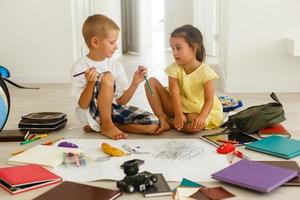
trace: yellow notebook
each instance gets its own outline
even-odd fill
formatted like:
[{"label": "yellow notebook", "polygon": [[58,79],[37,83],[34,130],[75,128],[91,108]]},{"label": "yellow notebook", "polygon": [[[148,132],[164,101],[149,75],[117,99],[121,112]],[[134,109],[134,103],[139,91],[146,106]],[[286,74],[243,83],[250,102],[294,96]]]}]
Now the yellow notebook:
[{"label": "yellow notebook", "polygon": [[80,149],[72,148],[67,148],[54,146],[42,145],[37,145],[23,152],[8,159],[8,164],[17,165],[32,164],[36,164],[41,165],[45,167],[49,167],[53,168],[58,166],[62,164],[63,162],[63,152],[81,153],[82,152]]}]

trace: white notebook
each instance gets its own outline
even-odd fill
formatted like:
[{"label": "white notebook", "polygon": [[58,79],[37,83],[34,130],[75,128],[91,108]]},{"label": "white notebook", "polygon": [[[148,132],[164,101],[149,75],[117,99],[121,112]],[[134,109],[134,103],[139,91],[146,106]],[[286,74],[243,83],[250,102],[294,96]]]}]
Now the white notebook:
[{"label": "white notebook", "polygon": [[45,167],[49,167],[53,168],[58,166],[62,164],[63,162],[63,152],[82,153],[81,149],[59,147],[55,146],[41,145],[37,145],[23,152],[8,159],[8,164],[17,165],[32,164],[36,164],[41,165]]}]

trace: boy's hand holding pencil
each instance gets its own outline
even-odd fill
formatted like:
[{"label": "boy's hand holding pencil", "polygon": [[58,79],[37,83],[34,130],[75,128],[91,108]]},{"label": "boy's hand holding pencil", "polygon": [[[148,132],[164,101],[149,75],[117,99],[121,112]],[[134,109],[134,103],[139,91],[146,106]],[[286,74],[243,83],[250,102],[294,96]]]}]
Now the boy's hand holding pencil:
[{"label": "boy's hand holding pencil", "polygon": [[85,71],[84,75],[87,81],[87,82],[91,82],[93,83],[97,81],[98,75],[98,71],[97,73],[96,68],[92,67],[90,68],[89,69]]}]

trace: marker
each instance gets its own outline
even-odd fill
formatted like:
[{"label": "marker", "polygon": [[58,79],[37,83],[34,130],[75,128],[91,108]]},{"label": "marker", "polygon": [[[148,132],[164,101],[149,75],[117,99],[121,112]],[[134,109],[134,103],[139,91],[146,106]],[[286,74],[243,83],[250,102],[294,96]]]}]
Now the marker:
[{"label": "marker", "polygon": [[[83,72],[78,73],[72,76],[75,77],[79,76],[85,73],[87,71],[83,71]],[[92,67],[92,69],[97,69],[94,67]]]},{"label": "marker", "polygon": [[235,144],[241,144],[237,141],[228,140],[222,139],[217,139],[218,142],[228,143]]},{"label": "marker", "polygon": [[28,140],[25,141],[20,143],[21,145],[28,144],[32,142],[40,139],[49,136],[47,134],[43,134],[39,136],[32,139]]},{"label": "marker", "polygon": [[37,134],[30,134],[28,138],[25,140],[30,140],[34,138],[36,135]]}]

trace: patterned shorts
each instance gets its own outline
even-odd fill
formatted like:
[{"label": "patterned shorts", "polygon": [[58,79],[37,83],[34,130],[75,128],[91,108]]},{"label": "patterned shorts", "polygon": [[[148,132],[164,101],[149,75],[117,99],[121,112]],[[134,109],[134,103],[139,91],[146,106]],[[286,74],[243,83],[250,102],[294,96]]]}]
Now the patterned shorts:
[{"label": "patterned shorts", "polygon": [[[144,125],[155,124],[159,124],[159,121],[157,117],[151,113],[134,106],[121,105],[113,103],[112,106],[112,119],[113,123],[118,124],[139,124]],[[101,86],[99,79],[98,79],[96,83],[94,88],[93,97],[91,103],[89,107],[89,111],[91,115],[96,121],[100,121],[100,114],[97,103],[97,99]]]}]

